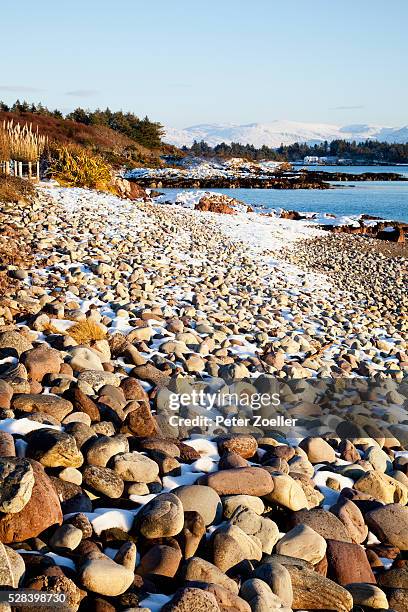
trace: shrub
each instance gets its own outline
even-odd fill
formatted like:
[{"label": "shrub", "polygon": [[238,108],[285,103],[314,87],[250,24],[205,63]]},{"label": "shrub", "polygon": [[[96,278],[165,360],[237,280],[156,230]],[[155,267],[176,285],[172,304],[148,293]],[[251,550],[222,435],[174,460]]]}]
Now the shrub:
[{"label": "shrub", "polygon": [[106,191],[115,192],[111,182],[111,169],[101,156],[93,156],[84,151],[64,147],[57,150],[57,156],[52,163],[50,169],[51,176],[57,180],[62,186],[69,186],[86,187]]},{"label": "shrub", "polygon": [[85,319],[87,320],[81,321],[69,328],[67,333],[79,344],[87,344],[93,341],[101,340],[105,338],[106,334],[103,328],[96,322],[89,319]]}]

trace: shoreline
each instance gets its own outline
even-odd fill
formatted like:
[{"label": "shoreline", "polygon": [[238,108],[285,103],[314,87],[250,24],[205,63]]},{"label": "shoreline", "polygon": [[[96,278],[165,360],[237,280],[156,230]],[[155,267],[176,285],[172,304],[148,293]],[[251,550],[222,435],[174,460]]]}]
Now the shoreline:
[{"label": "shoreline", "polygon": [[[408,499],[406,410],[404,406],[408,368],[408,317],[404,312],[407,259],[396,254],[397,245],[376,247],[377,240],[327,233],[306,219],[297,221],[251,213],[222,214],[148,201],[132,201],[96,191],[42,185],[31,204],[0,205],[0,221],[21,233],[32,258],[29,265],[7,266],[14,283],[0,298],[0,467],[7,482],[24,474],[27,487],[4,488],[0,537],[5,553],[28,569],[25,589],[54,584],[68,597],[72,610],[133,607],[166,612],[180,599],[193,609],[199,596],[211,602],[229,601],[230,608],[250,612],[248,589],[262,582],[259,601],[270,610],[337,609],[349,612],[358,595],[343,586],[376,576],[380,590],[399,568],[385,557],[391,544],[398,560],[405,557],[408,539],[390,533],[388,513],[405,516]],[[262,409],[258,420],[248,418],[244,398],[258,399],[277,385],[277,413]],[[217,397],[215,409],[189,400],[178,413],[171,409],[172,398],[190,396],[196,389]],[[347,554],[335,577],[321,568],[342,545]],[[278,593],[263,571],[270,564],[285,577],[285,590]],[[344,517],[343,506],[351,506],[358,523]],[[229,391],[239,399],[232,405],[222,403]],[[350,566],[348,554],[359,555],[357,565]],[[386,519],[371,515],[379,509],[385,509]]]}]

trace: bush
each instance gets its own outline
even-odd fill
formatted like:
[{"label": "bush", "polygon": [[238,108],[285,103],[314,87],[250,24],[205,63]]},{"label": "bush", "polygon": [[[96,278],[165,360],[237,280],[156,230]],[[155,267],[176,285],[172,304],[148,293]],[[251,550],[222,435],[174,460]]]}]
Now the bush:
[{"label": "bush", "polygon": [[64,147],[57,150],[57,157],[51,164],[49,174],[58,181],[62,186],[69,186],[86,187],[103,191],[115,192],[112,184],[111,173],[111,168],[101,156],[93,156],[84,151]]}]

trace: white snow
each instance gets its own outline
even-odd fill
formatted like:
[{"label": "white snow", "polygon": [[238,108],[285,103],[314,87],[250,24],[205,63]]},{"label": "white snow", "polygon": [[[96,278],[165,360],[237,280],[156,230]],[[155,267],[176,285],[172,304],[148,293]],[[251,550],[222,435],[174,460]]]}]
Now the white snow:
[{"label": "white snow", "polygon": [[405,143],[408,139],[408,126],[400,127],[385,127],[373,125],[356,125],[340,126],[332,124],[300,122],[284,120],[276,120],[269,123],[254,123],[241,125],[235,124],[201,124],[181,129],[165,127],[164,141],[180,147],[184,145],[191,146],[195,139],[198,143],[203,140],[212,147],[223,142],[227,143],[236,142],[243,144],[252,144],[257,147],[264,145],[274,148],[278,147],[282,144],[286,145],[298,142],[313,144],[337,139],[356,140],[362,140],[370,139],[391,142]]},{"label": "white snow", "polygon": [[0,431],[7,432],[12,434],[16,434],[24,436],[32,431],[43,428],[50,428],[58,430],[61,430],[61,427],[42,423],[26,418],[18,419],[9,418],[0,421]]}]

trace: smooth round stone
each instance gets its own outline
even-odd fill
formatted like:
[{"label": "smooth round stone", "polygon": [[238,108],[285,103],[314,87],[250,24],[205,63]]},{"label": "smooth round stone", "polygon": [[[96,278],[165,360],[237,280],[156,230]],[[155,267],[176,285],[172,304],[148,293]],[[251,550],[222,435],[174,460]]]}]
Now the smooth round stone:
[{"label": "smooth round stone", "polygon": [[200,478],[200,484],[205,484],[211,487],[220,495],[228,495],[241,494],[257,496],[262,496],[272,492],[273,486],[273,482],[269,473],[265,469],[254,467],[240,468],[220,471],[210,474],[204,478],[202,483]]},{"label": "smooth round stone", "polygon": [[114,456],[120,453],[127,453],[129,450],[129,443],[126,437],[121,435],[111,437],[103,435],[94,441],[91,446],[87,449],[86,457],[89,464],[101,467],[106,467],[110,459]]},{"label": "smooth round stone", "polygon": [[360,606],[367,607],[371,609],[380,609],[385,610],[389,608],[389,607],[386,595],[382,590],[375,585],[366,583],[355,583],[346,586],[346,589],[352,594],[354,606]]},{"label": "smooth round stone", "polygon": [[131,482],[148,483],[152,482],[159,476],[159,466],[155,461],[138,452],[132,452],[116,454],[114,457],[112,466],[115,472],[125,481]]},{"label": "smooth round stone", "polygon": [[64,419],[62,423],[64,425],[75,422],[80,422],[90,426],[92,422],[90,416],[84,412],[72,412],[66,417]]},{"label": "smooth round stone", "polygon": [[365,523],[363,515],[357,505],[352,501],[346,498],[340,497],[337,503],[329,509],[330,511],[339,518],[345,527],[352,540],[353,540],[358,544],[362,544],[366,539],[368,535],[368,528]]},{"label": "smooth round stone", "polygon": [[193,582],[198,581],[196,582],[213,583],[222,586],[235,594],[238,594],[239,588],[237,583],[213,564],[199,557],[191,557],[186,563],[184,571],[184,576],[186,581]]},{"label": "smooth round stone", "polygon": [[83,564],[80,571],[80,579],[85,588],[93,592],[109,597],[114,597],[122,594],[132,585],[134,578],[134,572],[118,564],[106,557],[102,559],[90,559]]},{"label": "smooth round stone", "polygon": [[392,462],[388,455],[380,448],[376,446],[372,446],[367,449],[364,454],[364,460],[368,461],[373,467],[376,471],[385,473],[392,470]]},{"label": "smooth round stone", "polygon": [[241,587],[240,596],[249,602],[252,612],[291,612],[291,608],[285,605],[279,597],[273,593],[271,588],[265,581],[258,578],[252,578],[244,582]]},{"label": "smooth round stone", "polygon": [[291,608],[293,600],[293,592],[290,574],[286,566],[274,561],[260,564],[254,571],[252,574],[253,578],[259,579],[265,582],[270,588],[273,593],[280,598],[287,607]]},{"label": "smooth round stone", "polygon": [[63,480],[67,482],[70,482],[79,485],[83,484],[82,483],[82,474],[79,470],[75,468],[68,467],[66,468],[65,468],[59,472],[58,477]]},{"label": "smooth round stone", "polygon": [[300,510],[304,508],[308,508],[308,502],[305,494],[300,484],[288,475],[284,474],[272,474],[273,488],[272,492],[265,496],[266,500],[280,505],[293,511]]},{"label": "smooth round stone", "polygon": [[207,526],[220,521],[222,509],[221,499],[214,489],[210,487],[202,485],[185,485],[172,490],[172,493],[178,497],[181,501],[184,509],[184,511],[195,511],[199,513]]},{"label": "smooth round stone", "polygon": [[371,531],[379,538],[381,542],[385,542],[397,547],[403,551],[408,551],[408,507],[397,504],[390,504],[378,508],[369,512],[365,515],[365,519]]},{"label": "smooth round stone", "polygon": [[96,352],[89,348],[82,346],[78,346],[73,348],[69,350],[70,361],[69,363],[74,371],[83,372],[81,371],[92,370],[103,371],[103,366],[101,360],[99,356]]},{"label": "smooth round stone", "polygon": [[135,517],[135,523],[136,527],[145,537],[150,539],[164,537],[169,537],[177,535],[183,529],[184,523],[184,513],[182,504],[179,498],[175,495],[171,493],[164,493],[159,495],[146,504]]},{"label": "smooth round stone", "polygon": [[301,558],[315,565],[321,561],[325,555],[327,546],[324,538],[307,525],[299,524],[284,535],[279,541],[276,546],[276,550],[278,554],[297,557]]},{"label": "smooth round stone", "polygon": [[299,445],[301,449],[305,451],[309,460],[312,464],[323,463],[325,462],[334,463],[336,459],[335,451],[323,438],[315,437],[309,437],[302,440]]},{"label": "smooth round stone", "polygon": [[223,513],[226,518],[231,518],[235,511],[239,506],[243,506],[248,508],[254,511],[257,515],[262,515],[265,509],[264,503],[261,498],[255,496],[245,495],[232,495],[230,496],[223,496],[222,499],[223,509]]},{"label": "smooth round stone", "polygon": [[86,466],[83,472],[83,483],[85,487],[88,486],[92,489],[110,498],[120,498],[124,489],[124,482],[114,471],[108,468],[93,466]]},{"label": "smooth round stone", "polygon": [[81,541],[83,536],[83,532],[79,529],[71,524],[64,524],[56,530],[49,540],[50,545],[54,550],[58,551],[62,549],[75,550],[79,545]]}]

